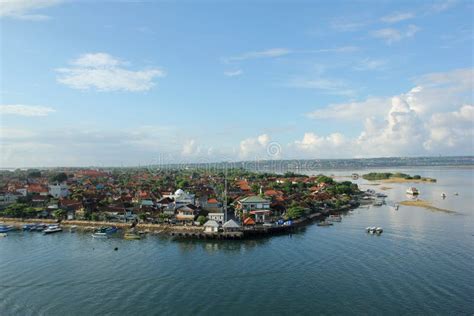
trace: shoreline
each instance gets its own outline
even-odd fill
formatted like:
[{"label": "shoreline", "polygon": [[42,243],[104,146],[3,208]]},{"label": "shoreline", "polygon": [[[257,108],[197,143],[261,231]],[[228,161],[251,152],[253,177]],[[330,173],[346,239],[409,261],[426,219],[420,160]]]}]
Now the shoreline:
[{"label": "shoreline", "polygon": [[[358,207],[347,207],[336,210],[332,209],[314,213],[302,218],[294,220],[292,226],[266,226],[260,225],[245,227],[238,231],[234,232],[222,232],[206,233],[203,226],[175,226],[167,224],[150,224],[140,223],[135,227],[140,233],[167,236],[176,239],[245,239],[263,237],[270,237],[286,233],[290,233],[295,229],[301,228],[310,225],[318,220],[323,220],[331,214],[340,213],[345,213]],[[72,226],[77,226],[77,230],[83,232],[92,232],[96,229],[103,226],[115,226],[123,230],[131,229],[131,223],[104,222],[94,221],[64,220],[60,222],[61,226],[68,228]],[[9,218],[0,218],[0,222],[15,226],[18,230],[22,230],[23,225],[39,223],[52,224],[58,224],[58,221],[50,219],[31,219]]]}]

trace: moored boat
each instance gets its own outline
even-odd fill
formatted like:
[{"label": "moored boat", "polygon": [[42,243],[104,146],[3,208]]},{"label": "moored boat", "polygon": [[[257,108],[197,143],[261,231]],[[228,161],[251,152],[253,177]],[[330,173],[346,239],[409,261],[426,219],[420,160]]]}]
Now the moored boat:
[{"label": "moored boat", "polygon": [[342,217],[339,215],[330,215],[327,219],[327,221],[334,222],[340,222],[342,221]]},{"label": "moored boat", "polygon": [[0,233],[6,233],[14,230],[15,229],[14,226],[10,225],[0,225]]},{"label": "moored boat", "polygon": [[62,232],[62,228],[58,225],[49,225],[43,232],[43,234],[50,234],[55,233]]},{"label": "moored boat", "polygon": [[317,225],[318,226],[325,227],[332,226],[333,224],[333,223],[326,221],[320,221],[322,222],[318,222]]},{"label": "moored boat", "polygon": [[406,193],[410,195],[419,195],[419,191],[418,189],[414,187],[411,187],[407,189]]},{"label": "moored boat", "polygon": [[138,234],[133,232],[128,232],[124,234],[124,239],[129,240],[140,240],[141,238],[142,237]]},{"label": "moored boat", "polygon": [[0,237],[3,238],[8,236],[8,234],[6,233],[0,233]]},{"label": "moored boat", "polygon": [[72,234],[73,233],[77,231],[77,226],[76,225],[71,225],[73,226],[70,226],[69,230]]}]

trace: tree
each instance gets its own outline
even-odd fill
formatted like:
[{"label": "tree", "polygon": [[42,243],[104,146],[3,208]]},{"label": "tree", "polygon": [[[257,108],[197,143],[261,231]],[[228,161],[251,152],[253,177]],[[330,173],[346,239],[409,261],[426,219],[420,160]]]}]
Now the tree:
[{"label": "tree", "polygon": [[286,213],[286,218],[289,219],[296,219],[301,217],[305,214],[305,210],[303,207],[297,206],[293,206],[288,209]]},{"label": "tree", "polygon": [[197,221],[201,224],[199,225],[204,225],[206,223],[207,219],[205,216],[201,215],[197,218]]},{"label": "tree", "polygon": [[57,209],[59,210],[55,210],[52,215],[57,219],[60,220],[64,218],[66,214],[66,211],[62,209]]},{"label": "tree", "polygon": [[48,179],[53,183],[56,182],[60,183],[66,181],[68,178],[67,174],[63,172],[52,176]]},{"label": "tree", "polygon": [[39,170],[35,169],[31,169],[29,170],[28,171],[28,178],[41,178],[41,172]]}]

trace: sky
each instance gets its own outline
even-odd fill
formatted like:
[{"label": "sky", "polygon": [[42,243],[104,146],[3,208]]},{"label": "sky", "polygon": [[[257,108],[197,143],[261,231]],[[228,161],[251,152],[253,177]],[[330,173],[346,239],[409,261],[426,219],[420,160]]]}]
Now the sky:
[{"label": "sky", "polygon": [[474,3],[470,1],[450,0],[428,1],[122,1],[0,0],[0,167],[107,166],[130,166],[166,163],[232,161],[263,159],[323,159],[407,156],[474,155],[473,48]]}]

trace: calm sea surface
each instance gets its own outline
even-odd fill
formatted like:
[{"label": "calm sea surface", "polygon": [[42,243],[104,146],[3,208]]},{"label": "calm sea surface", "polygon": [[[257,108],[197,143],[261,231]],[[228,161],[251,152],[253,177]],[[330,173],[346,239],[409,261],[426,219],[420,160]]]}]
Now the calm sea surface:
[{"label": "calm sea surface", "polygon": [[[110,315],[115,314],[136,315],[197,314],[257,314],[261,315],[290,314],[415,314],[472,315],[474,311],[474,196],[474,170],[470,168],[418,168],[398,170],[438,178],[438,184],[418,184],[422,198],[431,201],[434,205],[458,212],[450,214],[403,206],[396,212],[389,204],[405,200],[406,184],[389,184],[387,206],[357,209],[343,217],[343,221],[328,228],[311,225],[296,234],[242,242],[173,241],[166,238],[150,236],[140,241],[127,241],[119,239],[95,240],[88,234],[63,233],[45,236],[38,233],[12,233],[0,240],[0,315]],[[363,230],[368,226],[381,226],[386,230],[381,237],[369,235]],[[350,175],[353,171],[324,171],[337,176]],[[380,186],[365,186],[365,180],[358,180],[362,187],[379,190]],[[439,195],[444,191],[449,196],[443,201]]]}]

